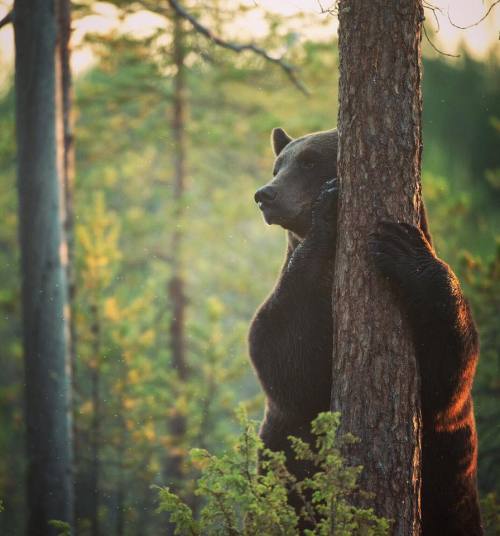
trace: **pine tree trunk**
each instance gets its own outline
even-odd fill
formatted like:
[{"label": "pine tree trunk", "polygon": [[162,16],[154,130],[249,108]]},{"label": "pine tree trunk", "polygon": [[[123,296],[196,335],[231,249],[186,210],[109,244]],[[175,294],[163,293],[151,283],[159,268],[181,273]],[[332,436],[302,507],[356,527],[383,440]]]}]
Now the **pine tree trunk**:
[{"label": "pine tree trunk", "polygon": [[92,536],[99,536],[100,532],[99,516],[100,496],[100,474],[101,470],[100,459],[101,433],[101,405],[100,401],[101,365],[101,327],[99,311],[96,298],[96,302],[91,306],[92,322],[91,330],[93,339],[92,345],[93,351],[93,361],[91,364],[90,376],[91,384],[92,416],[91,427],[91,460],[90,475],[91,509],[90,513],[91,519],[91,532]]},{"label": "pine tree trunk", "polygon": [[[74,158],[74,142],[72,108],[73,96],[69,41],[71,36],[71,6],[69,0],[58,0],[59,32],[61,75],[61,88],[63,135],[63,159],[62,178],[65,206],[65,233],[68,246],[67,276],[68,282],[68,300],[70,304],[71,312],[73,312],[76,287],[74,272],[74,205],[73,201],[74,187]],[[70,330],[71,334],[70,349],[73,370],[75,370],[76,354],[76,329],[73,319],[74,315],[70,315]]]},{"label": "pine tree trunk", "polygon": [[[173,58],[176,69],[174,80],[172,131],[174,142],[173,217],[174,223],[170,255],[172,273],[168,287],[171,309],[170,330],[170,346],[172,365],[178,377],[180,385],[184,384],[188,377],[188,370],[186,356],[185,325],[185,311],[186,303],[182,261],[184,202],[186,171],[185,112],[186,104],[185,71],[184,58],[185,54],[183,42],[183,21],[178,15],[174,13]],[[168,460],[165,472],[167,480],[170,484],[178,485],[183,477],[182,465],[183,461],[182,444],[186,431],[186,417],[182,414],[177,414],[169,419],[169,430],[173,447],[168,455]],[[167,534],[173,534],[174,525],[168,524]]]},{"label": "pine tree trunk", "polygon": [[73,509],[71,471],[71,407],[70,403],[71,371],[68,355],[69,335],[67,323],[67,292],[65,267],[67,250],[63,231],[62,164],[62,128],[60,102],[60,68],[57,41],[58,29],[54,2],[45,0],[15,0],[16,108],[19,208],[19,230],[21,253],[22,296],[23,314],[23,338],[25,367],[26,433],[28,461],[28,480],[27,495],[28,511],[27,532],[30,536],[56,534],[56,529],[49,527],[49,521],[55,519],[72,523]]},{"label": "pine tree trunk", "polygon": [[[119,424],[120,428],[120,442],[117,447],[117,472],[118,470],[117,483],[116,530],[116,536],[124,536],[125,532],[125,508],[127,489],[126,490],[125,469],[125,452],[127,436],[126,435],[126,426],[123,412],[120,416]],[[125,411],[121,403],[120,405],[121,411]]]},{"label": "pine tree trunk", "polygon": [[420,209],[421,121],[421,25],[423,14],[421,1],[342,0],[339,5],[340,91],[338,168],[341,185],[336,262],[333,296],[334,328],[334,350],[332,410],[342,412],[342,432],[351,432],[362,440],[348,452],[349,462],[364,465],[360,487],[375,494],[371,503],[378,514],[394,520],[394,535],[420,534],[420,442],[421,426],[418,377],[414,350],[408,327],[387,284],[375,272],[367,253],[367,239],[381,220],[402,221],[418,225]]},{"label": "pine tree trunk", "polygon": [[[59,49],[61,69],[60,83],[61,87],[60,91],[62,110],[63,138],[63,156],[62,179],[65,213],[64,227],[68,253],[67,257],[66,274],[68,289],[68,298],[69,312],[68,321],[70,334],[69,349],[69,358],[71,362],[72,376],[72,393],[73,403],[72,414],[76,415],[74,410],[78,404],[77,369],[77,340],[75,304],[76,292],[74,219],[74,196],[75,156],[72,107],[73,103],[73,90],[71,66],[70,62],[71,56],[70,44],[71,32],[71,0],[58,0]],[[78,474],[80,440],[77,427],[76,419],[73,419],[72,436],[73,458],[73,468],[75,504],[78,504],[78,498],[76,494]]]},{"label": "pine tree trunk", "polygon": [[176,224],[173,229],[171,252],[172,266],[172,275],[169,286],[169,293],[172,306],[172,312],[170,328],[170,338],[173,364],[181,380],[185,380],[187,376],[185,332],[185,309],[184,280],[182,272],[182,223],[184,216],[184,203],[186,168],[185,163],[186,158],[185,137],[185,109],[186,105],[184,53],[182,19],[176,14],[174,20],[174,32],[173,53],[176,72],[174,79],[173,111],[172,130],[174,141],[173,219]]},{"label": "pine tree trunk", "polygon": [[125,400],[127,393],[127,384],[128,368],[126,358],[123,354],[120,361],[120,374],[118,398],[119,416],[118,414],[119,440],[117,447],[117,503],[116,536],[124,536],[126,523],[125,514],[125,508],[127,496],[127,489],[125,459],[128,438],[125,415],[126,415]]},{"label": "pine tree trunk", "polygon": [[[66,266],[68,289],[70,341],[70,354],[73,376],[73,395],[75,395],[76,367],[76,330],[74,308],[76,290],[74,252],[74,205],[73,198],[74,194],[75,158],[72,109],[73,101],[72,75],[70,62],[71,54],[70,48],[71,26],[71,5],[70,0],[58,0],[59,47],[61,70],[61,92],[63,135],[63,156],[62,181],[64,197],[65,217],[64,226],[68,252],[68,260]],[[76,459],[76,435],[73,429],[75,453]]]}]

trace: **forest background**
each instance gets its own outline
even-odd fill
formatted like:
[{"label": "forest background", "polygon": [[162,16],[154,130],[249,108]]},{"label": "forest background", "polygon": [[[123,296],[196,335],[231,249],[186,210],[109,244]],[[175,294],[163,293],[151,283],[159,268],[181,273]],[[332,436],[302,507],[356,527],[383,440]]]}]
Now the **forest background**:
[{"label": "forest background", "polygon": [[[114,2],[115,25],[93,34],[92,23],[78,39],[77,53],[88,60],[75,75],[75,109],[76,178],[74,191],[76,272],[75,319],[77,354],[74,383],[76,511],[79,534],[90,530],[95,502],[102,534],[157,534],[166,519],[155,511],[157,498],[151,484],[166,485],[165,461],[169,458],[181,459],[181,477],[173,486],[189,496],[195,473],[186,462],[188,449],[201,446],[217,453],[228,449],[237,428],[233,409],[242,402],[255,419],[262,416],[263,398],[247,358],[246,333],[252,314],[271,288],[282,261],[285,241],[282,230],[265,226],[253,201],[253,191],[268,181],[271,171],[270,129],[282,125],[294,136],[335,126],[337,118],[338,53],[332,14],[300,10],[287,15],[253,5],[216,1],[188,8],[218,35],[239,34],[231,39],[251,40],[299,68],[297,75],[311,93],[308,97],[296,88],[280,68],[251,53],[239,54],[219,48],[197,32],[189,31],[184,36],[188,112],[185,117],[187,178],[181,219],[172,199],[173,155],[172,106],[173,93],[172,22],[167,8],[143,28],[125,31],[131,12],[143,11],[147,3]],[[424,42],[424,128],[423,189],[438,254],[455,269],[472,303],[481,338],[481,358],[474,389],[479,441],[479,485],[482,495],[500,492],[500,440],[498,395],[500,391],[500,80],[498,42],[479,56],[459,46],[460,57],[446,57]],[[22,534],[25,519],[23,435],[23,388],[13,79],[6,54],[1,55],[0,126],[0,393],[0,534]],[[175,264],[181,266],[187,295],[185,324],[187,375],[182,379],[172,365],[169,331],[172,309],[168,286],[172,273],[171,245],[175,229],[183,233]],[[75,22],[110,5],[89,2],[73,5]],[[259,36],[242,29],[253,11],[259,12]],[[172,435],[171,422],[179,418],[187,423],[181,437]],[[435,27],[429,22],[429,38],[443,48]]]}]

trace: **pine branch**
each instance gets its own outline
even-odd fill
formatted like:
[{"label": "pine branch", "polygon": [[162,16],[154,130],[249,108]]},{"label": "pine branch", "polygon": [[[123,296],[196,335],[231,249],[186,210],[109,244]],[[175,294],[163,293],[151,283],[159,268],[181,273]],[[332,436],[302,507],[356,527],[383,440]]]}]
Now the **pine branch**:
[{"label": "pine branch", "polygon": [[294,67],[286,62],[280,57],[271,56],[266,50],[251,43],[241,44],[229,42],[217,36],[209,29],[203,25],[192,15],[185,10],[177,0],[168,0],[170,6],[178,15],[188,21],[194,29],[218,46],[231,50],[237,53],[241,53],[246,51],[250,51],[260,56],[269,62],[279,66],[285,73],[292,83],[305,95],[309,95],[309,92],[302,82],[296,76]]}]

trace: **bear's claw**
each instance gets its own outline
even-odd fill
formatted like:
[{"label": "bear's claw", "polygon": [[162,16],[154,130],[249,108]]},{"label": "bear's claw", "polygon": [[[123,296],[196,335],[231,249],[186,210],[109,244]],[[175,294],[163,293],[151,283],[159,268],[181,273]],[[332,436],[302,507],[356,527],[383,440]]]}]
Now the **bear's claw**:
[{"label": "bear's claw", "polygon": [[417,227],[409,224],[396,222],[383,221],[379,224],[379,228],[370,235],[368,245],[370,255],[376,268],[383,276],[400,284],[410,281],[415,282],[415,276],[419,276],[430,262],[435,259],[432,249],[421,230]]},{"label": "bear's claw", "polygon": [[337,204],[339,189],[339,183],[337,179],[327,180],[322,187],[320,193],[313,206],[312,215],[313,228],[318,226],[322,226],[326,223],[331,225],[332,222],[336,222],[337,214]]}]

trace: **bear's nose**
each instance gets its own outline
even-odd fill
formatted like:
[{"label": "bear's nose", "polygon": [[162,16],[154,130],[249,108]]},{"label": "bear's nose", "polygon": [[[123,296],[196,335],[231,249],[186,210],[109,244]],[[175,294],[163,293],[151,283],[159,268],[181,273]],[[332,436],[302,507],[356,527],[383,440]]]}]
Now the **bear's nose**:
[{"label": "bear's nose", "polygon": [[277,196],[277,191],[271,186],[267,185],[257,190],[254,196],[255,202],[258,203],[272,202]]}]

